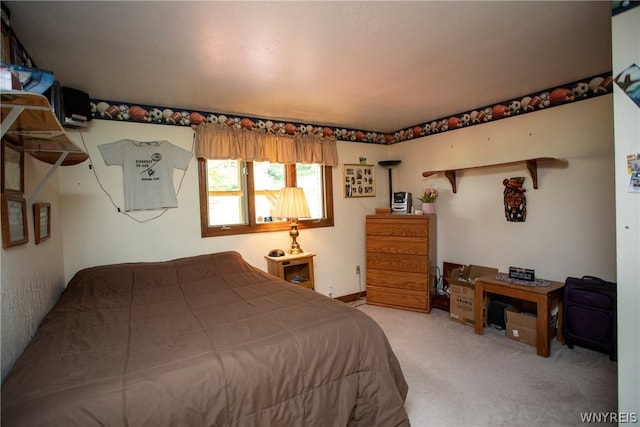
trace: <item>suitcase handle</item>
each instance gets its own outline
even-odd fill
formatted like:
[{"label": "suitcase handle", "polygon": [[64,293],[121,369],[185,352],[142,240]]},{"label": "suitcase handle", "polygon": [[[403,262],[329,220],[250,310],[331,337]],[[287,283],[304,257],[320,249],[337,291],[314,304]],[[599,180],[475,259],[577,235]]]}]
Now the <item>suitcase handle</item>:
[{"label": "suitcase handle", "polygon": [[581,279],[606,284],[606,281],[596,276],[585,275],[581,277],[583,278]]}]

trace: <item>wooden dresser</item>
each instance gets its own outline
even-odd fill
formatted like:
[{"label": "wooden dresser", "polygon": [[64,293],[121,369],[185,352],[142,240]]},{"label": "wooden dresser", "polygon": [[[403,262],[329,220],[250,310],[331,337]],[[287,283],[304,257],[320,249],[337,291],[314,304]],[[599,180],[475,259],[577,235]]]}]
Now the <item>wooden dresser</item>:
[{"label": "wooden dresser", "polygon": [[432,307],[432,277],[436,262],[436,215],[384,215],[367,215],[366,220],[366,285],[367,303],[429,313]]}]

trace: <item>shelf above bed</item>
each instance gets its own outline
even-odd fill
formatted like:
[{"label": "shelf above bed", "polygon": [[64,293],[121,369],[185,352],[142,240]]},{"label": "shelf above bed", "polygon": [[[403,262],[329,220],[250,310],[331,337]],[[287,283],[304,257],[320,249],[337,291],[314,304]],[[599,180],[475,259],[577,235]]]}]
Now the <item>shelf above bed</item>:
[{"label": "shelf above bed", "polygon": [[59,166],[67,166],[79,164],[88,159],[88,154],[71,140],[68,136],[52,110],[48,100],[45,96],[39,94],[20,91],[2,91],[0,105],[1,115],[1,137],[12,143],[16,147],[28,153],[34,158],[53,165],[49,172],[44,178],[30,197],[27,203],[30,205]]},{"label": "shelf above bed", "polygon": [[525,164],[532,178],[534,190],[538,188],[538,178],[537,171],[538,167],[543,167],[542,163],[547,167],[551,166],[560,167],[567,167],[568,163],[567,159],[561,159],[550,157],[539,157],[528,159],[508,162],[483,165],[467,167],[428,171],[423,172],[423,177],[428,177],[440,173],[444,173],[444,176],[448,179],[451,184],[453,193],[457,193],[457,172],[461,171],[497,167],[509,166]]},{"label": "shelf above bed", "polygon": [[47,98],[40,94],[18,91],[2,91],[1,99],[2,136],[34,157],[49,164],[55,164],[63,155],[62,166],[74,165],[84,162],[88,157],[87,153],[70,140],[62,126],[54,114]]}]

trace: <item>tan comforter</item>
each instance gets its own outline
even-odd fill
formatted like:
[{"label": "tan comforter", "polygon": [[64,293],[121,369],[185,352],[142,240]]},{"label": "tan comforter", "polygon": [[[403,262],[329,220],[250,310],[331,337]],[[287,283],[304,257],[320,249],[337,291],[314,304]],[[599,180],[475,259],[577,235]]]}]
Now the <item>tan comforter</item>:
[{"label": "tan comforter", "polygon": [[57,305],[46,315],[36,335],[2,385],[2,426],[242,426],[386,426],[410,425],[403,405],[408,388],[398,363],[381,329],[371,318],[348,305],[278,279],[246,263],[237,252],[224,252],[164,262],[122,264],[84,269],[72,279]]}]

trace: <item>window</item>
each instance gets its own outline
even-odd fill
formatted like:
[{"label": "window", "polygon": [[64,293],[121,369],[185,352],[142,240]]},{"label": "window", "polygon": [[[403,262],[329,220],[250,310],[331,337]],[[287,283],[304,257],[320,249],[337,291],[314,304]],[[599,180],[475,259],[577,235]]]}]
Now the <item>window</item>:
[{"label": "window", "polygon": [[201,232],[203,237],[283,230],[289,230],[289,222],[272,216],[280,189],[286,186],[296,186],[304,189],[312,218],[299,219],[299,229],[318,227],[333,226],[332,167],[315,164],[281,164],[265,162],[245,162],[238,160],[211,160],[199,159],[199,178],[200,200]]}]

